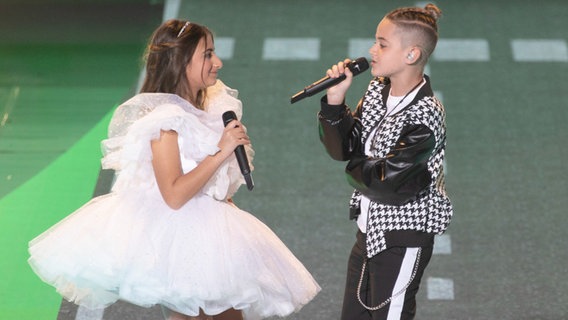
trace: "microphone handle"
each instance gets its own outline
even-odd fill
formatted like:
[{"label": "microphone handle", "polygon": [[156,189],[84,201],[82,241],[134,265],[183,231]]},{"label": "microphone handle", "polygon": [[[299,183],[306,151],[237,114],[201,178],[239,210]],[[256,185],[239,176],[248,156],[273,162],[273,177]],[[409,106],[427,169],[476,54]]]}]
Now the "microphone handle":
[{"label": "microphone handle", "polygon": [[243,175],[250,174],[250,168],[248,164],[248,160],[246,154],[246,150],[245,152],[244,146],[240,145],[236,147],[235,151],[235,155],[237,159],[239,166],[240,170]]},{"label": "microphone handle", "polygon": [[[253,181],[249,164],[245,149],[243,145],[240,145],[235,148],[234,152],[241,172],[245,180],[248,190],[252,190],[254,187],[254,181]],[[237,119],[236,114],[232,111],[227,111],[223,113],[222,118],[225,127],[230,122]]]},{"label": "microphone handle", "polygon": [[346,79],[346,75],[342,73],[339,77],[335,78],[331,78],[327,76],[317,81],[304,89],[304,92],[306,92],[307,96],[311,96],[320,92],[341,82]]},{"label": "microphone handle", "polygon": [[345,80],[346,76],[344,73],[337,78],[331,78],[328,76],[324,77],[321,79],[306,87],[301,91],[295,94],[291,99],[291,103],[294,103],[300,100],[318,93],[341,82],[341,81]]},{"label": "microphone handle", "polygon": [[239,145],[234,151],[239,167],[247,186],[247,189],[251,191],[254,187],[254,183],[251,172],[247,157],[246,152],[243,145]]}]

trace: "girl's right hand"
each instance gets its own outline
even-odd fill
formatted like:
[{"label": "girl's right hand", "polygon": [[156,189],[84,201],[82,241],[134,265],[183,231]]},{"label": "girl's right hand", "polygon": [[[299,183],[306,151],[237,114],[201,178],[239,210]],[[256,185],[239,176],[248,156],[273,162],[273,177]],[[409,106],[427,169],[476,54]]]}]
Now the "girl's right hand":
[{"label": "girl's right hand", "polygon": [[331,78],[337,78],[343,74],[346,74],[346,79],[334,86],[329,88],[327,91],[327,103],[331,105],[338,105],[343,104],[345,99],[346,93],[352,82],[353,75],[350,69],[345,66],[352,60],[348,59],[343,60],[345,61],[341,61],[327,70],[326,74]]}]

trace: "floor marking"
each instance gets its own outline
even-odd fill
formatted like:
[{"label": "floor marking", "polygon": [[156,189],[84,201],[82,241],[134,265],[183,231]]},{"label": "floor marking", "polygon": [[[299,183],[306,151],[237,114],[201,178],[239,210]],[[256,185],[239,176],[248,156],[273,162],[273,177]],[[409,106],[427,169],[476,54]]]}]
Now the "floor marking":
[{"label": "floor marking", "polygon": [[[439,99],[442,104],[443,104],[443,93],[440,91],[438,91],[434,90],[434,96]],[[430,75],[430,73],[428,73],[424,72],[428,75]]]},{"label": "floor marking", "polygon": [[348,58],[354,59],[360,57],[365,57],[369,58],[370,56],[369,50],[374,43],[374,38],[352,38],[348,40]]},{"label": "floor marking", "polygon": [[104,311],[104,309],[97,309],[93,310],[80,306],[77,311],[76,315],[75,320],[99,320],[103,319]]},{"label": "floor marking", "polygon": [[444,255],[448,255],[452,253],[451,244],[451,239],[450,235],[446,234],[442,234],[444,235],[437,235],[435,238],[434,246],[433,250],[433,254]]},{"label": "floor marking", "polygon": [[19,86],[15,86],[10,89],[7,99],[5,101],[4,108],[1,119],[0,120],[0,129],[6,125],[11,114],[18,99],[20,91],[20,87]]},{"label": "floor marking", "polygon": [[514,61],[525,62],[568,62],[568,47],[565,40],[557,39],[515,39],[511,41],[511,47]]},{"label": "floor marking", "polygon": [[163,16],[162,21],[164,22],[170,19],[173,19],[178,18],[180,6],[181,4],[181,0],[166,0],[164,7]]},{"label": "floor marking", "polygon": [[489,44],[487,40],[483,39],[440,39],[432,56],[433,59],[439,61],[489,61],[490,57]]},{"label": "floor marking", "polygon": [[231,37],[218,37],[220,38],[215,38],[215,52],[218,57],[223,60],[224,59],[232,59],[234,55],[234,51],[235,39]]},{"label": "floor marking", "polygon": [[431,1],[419,1],[415,3],[415,6],[420,8],[424,8],[426,5],[432,3],[432,4],[436,4],[435,2]]},{"label": "floor marking", "polygon": [[452,279],[442,278],[429,277],[427,280],[427,298],[430,300],[454,300],[455,297],[454,292],[454,283]]},{"label": "floor marking", "polygon": [[320,56],[319,52],[320,50],[320,38],[266,38],[264,41],[262,59],[267,60],[319,60]]}]

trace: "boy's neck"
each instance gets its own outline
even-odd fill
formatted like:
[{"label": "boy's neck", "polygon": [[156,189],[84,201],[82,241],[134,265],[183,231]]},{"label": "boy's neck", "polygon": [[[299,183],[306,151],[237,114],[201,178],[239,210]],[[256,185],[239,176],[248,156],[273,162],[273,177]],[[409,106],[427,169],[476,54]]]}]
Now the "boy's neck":
[{"label": "boy's neck", "polygon": [[424,76],[422,72],[418,73],[415,73],[407,75],[401,75],[393,79],[391,76],[390,80],[391,84],[391,89],[390,91],[393,96],[404,96],[418,84],[423,81]]}]

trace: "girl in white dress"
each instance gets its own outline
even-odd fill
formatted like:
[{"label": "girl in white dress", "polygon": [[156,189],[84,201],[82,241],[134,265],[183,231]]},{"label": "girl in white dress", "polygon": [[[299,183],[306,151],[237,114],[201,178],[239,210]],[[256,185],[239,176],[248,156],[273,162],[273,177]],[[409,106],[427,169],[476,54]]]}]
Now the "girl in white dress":
[{"label": "girl in white dress", "polygon": [[245,128],[238,119],[224,126],[221,115],[230,109],[241,119],[242,107],[236,91],[225,86],[216,76],[223,63],[215,54],[212,33],[204,26],[180,20],[170,20],[161,25],[153,35],[146,52],[146,76],[141,92],[123,104],[116,110],[109,127],[109,138],[103,141],[103,167],[116,170],[117,177],[111,193],[93,199],[69,216],[30,242],[30,264],[35,272],[69,301],[91,308],[104,308],[120,299],[145,307],[160,304],[167,310],[169,319],[260,319],[276,315],[285,316],[298,310],[312,299],[321,290],[313,277],[272,231],[252,215],[236,207],[231,198],[244,181],[233,152],[237,146],[244,145],[250,160],[253,154]]}]

